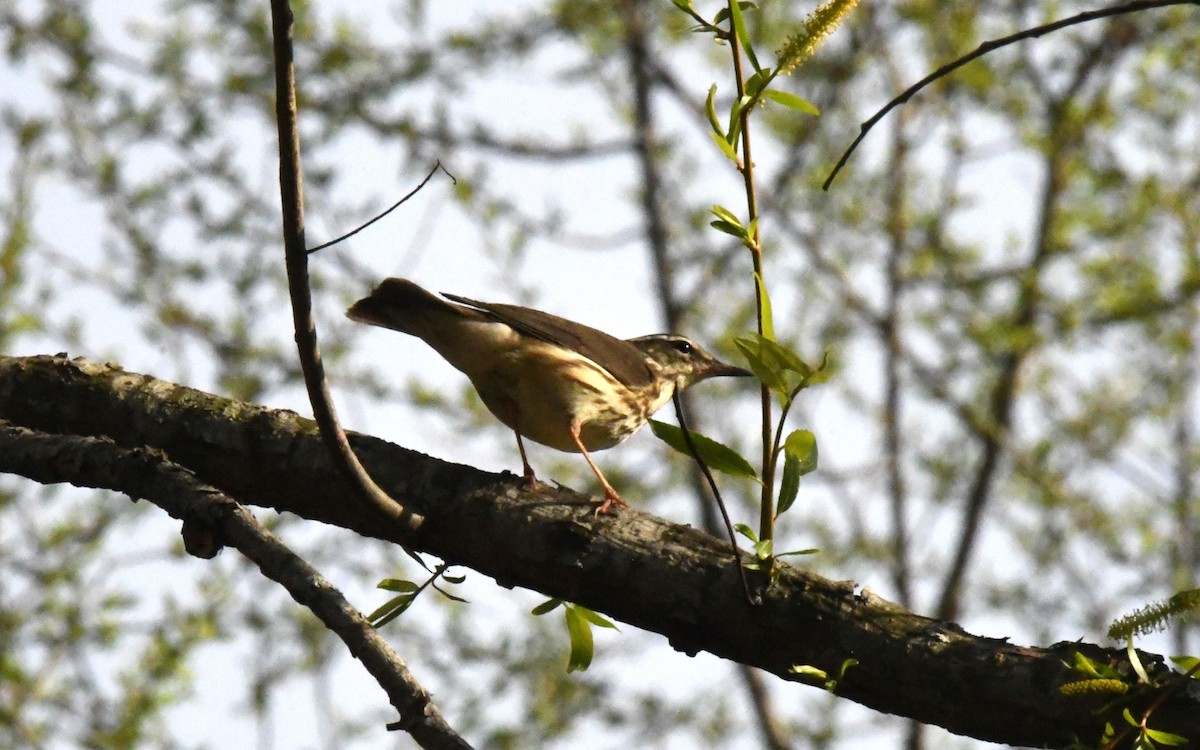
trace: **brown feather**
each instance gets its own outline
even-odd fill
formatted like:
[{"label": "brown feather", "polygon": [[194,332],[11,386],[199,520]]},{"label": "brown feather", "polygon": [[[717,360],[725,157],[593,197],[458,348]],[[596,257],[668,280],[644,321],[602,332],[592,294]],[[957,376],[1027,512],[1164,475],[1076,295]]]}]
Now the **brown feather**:
[{"label": "brown feather", "polygon": [[355,302],[347,311],[347,316],[356,321],[397,330],[415,336],[421,336],[421,325],[430,314],[455,315],[470,319],[485,320],[484,314],[466,307],[449,303],[407,279],[387,278],[374,288],[368,296]]},{"label": "brown feather", "polygon": [[482,302],[452,294],[442,293],[446,298],[474,308],[490,318],[508,325],[523,334],[576,352],[604,368],[624,385],[635,388],[644,388],[654,383],[654,377],[641,350],[633,344],[591,327],[534,309],[513,305]]}]

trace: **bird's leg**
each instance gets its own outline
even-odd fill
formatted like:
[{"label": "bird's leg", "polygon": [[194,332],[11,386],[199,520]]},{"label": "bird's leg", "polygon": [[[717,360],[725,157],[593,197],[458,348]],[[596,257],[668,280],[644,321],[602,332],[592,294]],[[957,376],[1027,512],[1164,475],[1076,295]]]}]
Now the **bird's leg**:
[{"label": "bird's leg", "polygon": [[573,422],[570,427],[570,435],[581,453],[595,474],[604,489],[604,500],[595,512],[596,516],[606,513],[613,504],[628,506],[627,502],[623,500],[606,479],[585,448],[580,438],[580,424]]},{"label": "bird's leg", "polygon": [[519,431],[514,430],[520,455],[523,463],[523,475],[528,487],[532,489],[536,486],[537,480],[535,473],[527,458],[523,443],[522,437]]}]

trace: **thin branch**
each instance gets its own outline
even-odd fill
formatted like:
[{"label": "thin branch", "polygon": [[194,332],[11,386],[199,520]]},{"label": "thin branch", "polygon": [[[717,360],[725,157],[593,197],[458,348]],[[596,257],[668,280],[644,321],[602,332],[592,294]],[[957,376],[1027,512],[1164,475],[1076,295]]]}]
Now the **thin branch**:
[{"label": "thin branch", "polygon": [[292,47],[293,15],[288,0],[271,0],[276,88],[276,114],[280,155],[280,180],[283,230],[287,270],[296,340],[301,367],[314,415],[322,436],[340,469],[359,489],[360,496],[382,516],[409,533],[414,532],[423,521],[422,517],[412,513],[380,489],[368,475],[354,454],[337,419],[321,359],[313,315],[304,234],[302,173],[300,159],[294,60]]},{"label": "thin branch", "polygon": [[385,217],[422,190],[439,169],[443,172],[457,185],[457,180],[438,160],[426,176],[419,184],[384,211],[352,230],[334,239],[318,245],[307,250],[305,254],[310,255],[348,239]]},{"label": "thin branch", "polygon": [[[660,70],[649,49],[646,12],[648,6],[639,0],[626,0],[622,9],[626,19],[626,42],[634,104],[635,151],[641,173],[642,188],[640,192],[646,239],[652,259],[659,300],[667,330],[680,330],[683,309],[669,252],[669,231],[665,206],[670,203],[665,193],[655,131],[654,86],[663,78],[655,72]],[[694,422],[693,394],[676,392],[674,398],[677,416],[690,450],[701,469],[701,473],[689,472],[689,478],[697,501],[703,527],[715,536],[719,534],[719,521],[705,490],[706,480],[722,516],[737,563],[747,601],[752,604],[761,604],[761,597],[753,595],[741,559],[731,521],[712,476],[692,444],[688,421]],[[784,750],[787,746],[761,673],[749,666],[738,665],[737,670],[747,690],[748,698],[758,722],[764,743],[771,750]],[[707,26],[706,21],[689,8],[689,14]],[[721,39],[726,32],[712,26]]]},{"label": "thin branch", "polygon": [[427,750],[469,750],[470,746],[447,724],[425,690],[383,638],[328,580],[256,521],[253,515],[228,495],[201,481],[190,469],[169,461],[160,449],[120,447],[110,439],[43,433],[0,420],[0,472],[18,474],[42,483],[66,483],[121,492],[136,500],[144,497],[190,528],[207,530],[221,545],[228,543],[254,562],[265,576],[282,585],[296,601],[310,609],[340,639],[378,683],[402,718],[398,725]]},{"label": "thin branch", "polygon": [[[766,283],[759,234],[756,222],[759,216],[754,178],[750,123],[751,107],[743,107],[740,113],[740,141],[742,156],[740,167],[748,212],[747,225],[756,227],[747,246],[750,251],[754,275],[758,278],[754,285],[757,330],[760,335],[765,333],[762,288]],[[769,387],[763,382],[760,386],[762,458],[762,482],[759,529],[759,538],[763,541],[774,540],[775,505],[774,491],[775,457],[771,440],[772,430],[772,401]],[[738,101],[745,97],[745,78],[741,54],[741,44],[733,30],[733,0],[728,0],[731,27],[730,48]]]},{"label": "thin branch", "polygon": [[762,605],[762,597],[752,593],[738,545],[735,531],[727,509],[711,471],[703,459],[693,440],[685,419],[679,392],[677,390],[672,397],[686,446],[699,467],[711,491],[722,516],[748,604],[755,606]]},{"label": "thin branch", "polygon": [[861,125],[859,134],[843,154],[823,184],[823,190],[828,190],[836,177],[871,129],[889,113],[898,106],[905,103],[930,84],[988,53],[1017,42],[1039,37],[1064,28],[1108,17],[1177,5],[1200,5],[1200,0],[1139,0],[1117,6],[1084,12],[1068,18],[1035,27],[983,43],[973,51],[939,68],[907,89],[889,102]]}]

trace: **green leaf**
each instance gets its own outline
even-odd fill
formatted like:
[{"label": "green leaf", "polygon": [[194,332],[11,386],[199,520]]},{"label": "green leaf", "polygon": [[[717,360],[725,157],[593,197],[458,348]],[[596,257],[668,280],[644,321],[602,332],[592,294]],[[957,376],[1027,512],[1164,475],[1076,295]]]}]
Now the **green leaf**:
[{"label": "green leaf", "polygon": [[1072,656],[1071,669],[1086,677],[1098,679],[1113,679],[1122,680],[1122,675],[1118,670],[1106,664],[1092,660],[1076,650]]},{"label": "green leaf", "polygon": [[1146,736],[1151,740],[1160,744],[1172,746],[1176,746],[1188,744],[1188,740],[1184,737],[1164,731],[1151,729],[1147,727],[1143,730]]},{"label": "green leaf", "polygon": [[825,671],[810,665],[794,665],[789,668],[789,673],[808,678],[813,680],[822,682],[828,679],[828,675]]},{"label": "green leaf", "polygon": [[757,543],[758,539],[757,535],[753,529],[748,525],[744,523],[739,523],[734,526],[736,532],[744,536],[752,542]]},{"label": "green leaf", "polygon": [[794,550],[776,554],[775,557],[778,558],[789,556],[800,556],[817,554],[821,553],[819,548],[808,548],[801,550]]},{"label": "green leaf", "polygon": [[721,220],[710,221],[710,225],[720,231],[738,238],[744,241],[746,239],[745,228],[738,225],[731,224]]},{"label": "green leaf", "polygon": [[736,337],[734,342],[745,358],[750,368],[758,379],[778,395],[782,392],[786,392],[786,384],[782,372],[771,362],[761,356],[761,347],[756,337],[747,335]]},{"label": "green leaf", "polygon": [[713,133],[719,136],[722,142],[728,143],[725,139],[725,133],[717,116],[715,104],[715,97],[717,90],[717,84],[713,83],[709,90],[705,105],[705,112],[711,126]]},{"label": "green leaf", "polygon": [[379,629],[393,620],[409,608],[415,599],[415,593],[405,593],[391,599],[368,615],[367,620],[374,628]]},{"label": "green leaf", "polygon": [[803,98],[789,92],[772,89],[768,89],[763,95],[768,99],[789,108],[808,114],[816,116],[820,114],[819,109],[814,105]]},{"label": "green leaf", "polygon": [[752,103],[750,96],[743,95],[732,104],[729,117],[729,126],[726,138],[731,145],[735,144],[740,136],[742,125],[742,114],[744,109]]},{"label": "green leaf", "polygon": [[568,605],[565,609],[565,615],[571,646],[568,662],[568,672],[579,671],[585,671],[591,664],[594,653],[594,644],[590,624],[576,606]]},{"label": "green leaf", "polygon": [[673,4],[680,9],[686,12],[692,10],[692,5],[691,0],[672,0]]},{"label": "green leaf", "polygon": [[822,355],[821,362],[814,368],[811,371],[805,382],[805,387],[817,384],[828,382],[833,374],[828,368],[829,360],[829,350],[827,347]]},{"label": "green leaf", "polygon": [[533,616],[540,616],[552,611],[563,603],[563,599],[552,598],[530,610]]},{"label": "green leaf", "polygon": [[756,71],[762,70],[758,62],[752,47],[742,11],[743,4],[740,2],[730,2],[729,5],[733,28],[736,37],[747,57]]},{"label": "green leaf", "polygon": [[1200,663],[1200,657],[1186,656],[1174,656],[1169,657],[1171,661],[1185,671],[1189,671],[1199,663]]},{"label": "green leaf", "polygon": [[1132,636],[1127,637],[1127,653],[1130,663],[1140,682],[1147,685],[1152,684],[1150,679],[1143,666],[1136,652]]},{"label": "green leaf", "polygon": [[[713,25],[718,25],[729,18],[729,7],[727,5],[719,10],[715,16],[713,21]],[[742,9],[752,8],[757,9],[758,7],[757,3],[752,0],[742,0],[739,4]]]},{"label": "green leaf", "polygon": [[791,453],[785,453],[784,467],[777,505],[776,519],[790,509],[798,495],[800,476],[800,459]]},{"label": "green leaf", "polygon": [[754,543],[754,551],[756,558],[762,561],[768,560],[772,557],[773,543],[773,539],[763,539]]},{"label": "green leaf", "polygon": [[[761,316],[762,320],[762,336],[767,339],[774,341],[775,337],[773,322],[773,311],[769,294],[765,283],[760,274],[756,272],[754,276],[762,312]],[[749,234],[753,234],[753,230],[756,229],[757,217],[752,224]]]},{"label": "green leaf", "polygon": [[452,594],[435,585],[432,587],[444,597],[452,601],[463,603],[469,603],[467,599]]},{"label": "green leaf", "polygon": [[574,605],[574,609],[591,624],[601,627],[617,630],[619,629],[614,622],[591,610],[578,605]]},{"label": "green leaf", "polygon": [[807,430],[795,430],[789,434],[784,443],[785,454],[798,460],[800,464],[799,469],[801,476],[810,473],[817,468],[818,458],[818,450],[815,435]]},{"label": "green leaf", "polygon": [[714,132],[710,135],[722,153],[736,165],[740,164],[739,158],[735,149],[726,138]]},{"label": "green leaf", "polygon": [[409,580],[393,579],[382,579],[377,585],[377,588],[395,592],[413,592],[420,588],[419,584]]},{"label": "green leaf", "polygon": [[738,226],[742,226],[740,219],[730,210],[718,204],[714,204],[710,209],[710,212],[719,219]]},{"label": "green leaf", "polygon": [[748,334],[736,338],[735,343],[749,362],[750,368],[761,381],[774,391],[781,404],[788,404],[796,392],[818,382],[822,382],[827,377],[824,372],[825,362],[818,369],[814,369],[805,363],[798,355],[783,344],[759,334]]},{"label": "green leaf", "polygon": [[757,98],[774,78],[774,73],[769,69],[762,69],[753,74],[746,82],[744,88],[746,95],[752,99]]},{"label": "green leaf", "polygon": [[843,679],[848,669],[858,664],[857,659],[852,658],[848,658],[843,661],[836,679],[829,679],[824,684],[825,689],[831,693],[835,692],[837,686]]},{"label": "green leaf", "polygon": [[746,358],[754,374],[774,392],[782,404],[790,397],[791,393],[805,378],[811,371],[796,355],[780,344],[760,334],[750,334],[735,338],[735,344]]},{"label": "green leaf", "polygon": [[[731,448],[693,431],[689,431],[693,443],[704,462],[711,469],[733,476],[742,477],[758,481],[757,474],[748,461]],[[687,455],[691,455],[684,437],[682,429],[677,426],[655,420],[649,420],[653,433],[660,439],[676,450]]]},{"label": "green leaf", "polygon": [[839,674],[838,678],[839,680],[843,679],[847,671],[851,668],[860,664],[856,658],[851,657],[844,660],[839,670]]}]

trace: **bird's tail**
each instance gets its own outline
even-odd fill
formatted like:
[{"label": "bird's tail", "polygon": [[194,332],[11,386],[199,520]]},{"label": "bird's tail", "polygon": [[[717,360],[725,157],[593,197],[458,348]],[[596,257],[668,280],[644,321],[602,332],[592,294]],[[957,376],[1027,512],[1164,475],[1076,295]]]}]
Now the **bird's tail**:
[{"label": "bird's tail", "polygon": [[392,329],[425,339],[430,325],[448,318],[471,319],[482,318],[481,314],[468,308],[448,302],[410,281],[398,278],[386,278],[366,297],[357,301],[347,310],[346,315],[355,321]]}]

